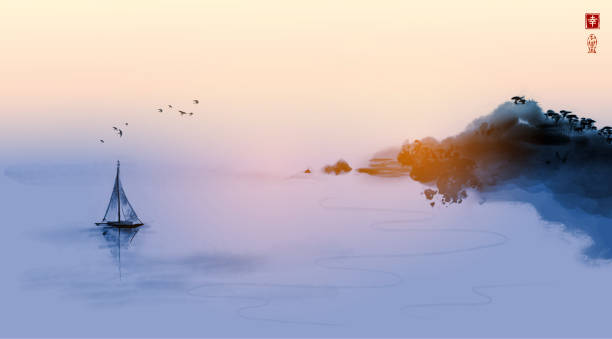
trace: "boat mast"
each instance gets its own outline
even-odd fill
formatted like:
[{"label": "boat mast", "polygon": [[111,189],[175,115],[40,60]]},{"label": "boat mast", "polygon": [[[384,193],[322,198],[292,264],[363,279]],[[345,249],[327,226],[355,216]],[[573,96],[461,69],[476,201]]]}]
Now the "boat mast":
[{"label": "boat mast", "polygon": [[121,211],[120,192],[119,181],[120,163],[118,159],[117,163],[117,167],[116,182],[115,186],[117,187],[117,193],[118,211],[118,222],[121,222]]}]

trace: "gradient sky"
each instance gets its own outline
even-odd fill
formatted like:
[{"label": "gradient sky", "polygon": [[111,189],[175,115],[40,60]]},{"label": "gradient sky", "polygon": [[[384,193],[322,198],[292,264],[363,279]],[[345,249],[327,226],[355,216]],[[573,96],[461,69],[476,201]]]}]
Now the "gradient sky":
[{"label": "gradient sky", "polygon": [[[601,124],[612,124],[612,105],[608,97],[612,79],[609,30],[612,25],[612,3],[608,1],[421,1],[417,2],[399,1],[77,1],[3,1],[0,5],[0,62],[2,111],[0,154],[12,161],[52,159],[63,161],[134,157],[156,162],[171,160],[208,164],[234,164],[240,160],[245,167],[299,169],[307,165],[317,168],[340,157],[360,162],[381,148],[400,145],[404,140],[431,135],[442,137],[458,132],[474,118],[488,113],[511,96],[519,94],[539,100],[544,109],[569,109],[595,118]],[[584,12],[602,12],[601,29],[594,31],[599,42],[597,55],[587,54]],[[169,103],[197,112],[195,120],[157,113],[155,109]],[[132,124],[121,145],[114,139],[109,127],[126,120]],[[102,145],[96,141],[101,138],[113,140]],[[194,109],[191,98],[202,100]]]}]

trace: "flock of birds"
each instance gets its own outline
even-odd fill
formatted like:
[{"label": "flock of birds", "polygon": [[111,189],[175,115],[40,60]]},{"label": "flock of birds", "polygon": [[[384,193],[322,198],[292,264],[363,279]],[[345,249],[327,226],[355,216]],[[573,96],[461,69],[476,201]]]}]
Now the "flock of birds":
[{"label": "flock of birds", "polygon": [[[112,128],[113,130],[119,138],[122,138],[124,134],[124,131],[120,128],[113,126]],[[192,112],[187,112],[182,110],[178,110],[178,113],[182,116],[189,115],[187,116],[192,116],[195,114]],[[194,99],[192,104],[199,104],[199,100],[198,99]],[[164,112],[164,109],[158,107],[157,111],[161,113]],[[167,105],[169,110],[173,109],[173,105]],[[101,143],[105,143],[105,139],[99,139],[100,144]],[[128,126],[130,125],[126,122],[125,121],[124,126]]]},{"label": "flock of birds", "polygon": [[[182,110],[178,110],[181,116],[187,115],[192,116],[195,114],[192,112],[186,112]],[[193,102],[193,104],[199,104],[199,100],[198,99],[194,99]],[[162,108],[158,108],[158,112],[162,113],[165,110]],[[168,105],[168,109],[173,109],[173,107],[172,105]]]},{"label": "flock of birds", "polygon": [[[606,126],[598,130],[598,129],[594,124],[596,121],[590,118],[581,117],[581,119],[571,111],[561,110],[558,113],[549,109],[544,114],[545,118],[553,120],[557,124],[561,121],[567,121],[567,124],[569,131],[574,132],[581,133],[585,131],[597,131],[597,134],[605,137],[608,143],[612,143],[612,126]],[[515,96],[510,99],[514,101],[514,104],[525,104],[526,100],[524,96]]]}]

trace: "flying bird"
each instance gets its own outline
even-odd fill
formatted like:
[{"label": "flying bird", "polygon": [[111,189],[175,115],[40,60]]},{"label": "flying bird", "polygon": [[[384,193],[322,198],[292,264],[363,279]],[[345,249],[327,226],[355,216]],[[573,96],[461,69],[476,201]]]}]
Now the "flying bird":
[{"label": "flying bird", "polygon": [[123,132],[120,128],[118,131],[119,136],[122,137],[123,133]]},{"label": "flying bird", "polygon": [[163,110],[164,109],[160,108],[159,107],[158,112],[163,112]]},{"label": "flying bird", "polygon": [[179,110],[179,112],[181,115],[182,116],[186,114],[187,114],[187,113],[181,110]]},{"label": "flying bird", "polygon": [[125,126],[128,126],[128,123],[126,121]]},{"label": "flying bird", "polygon": [[118,131],[119,129],[117,127],[113,126],[113,128],[112,126],[113,130]]},{"label": "flying bird", "polygon": [[191,116],[195,113],[191,112],[190,111],[189,116]]},{"label": "flying bird", "polygon": [[194,104],[199,104],[199,100],[195,99],[193,101]]},{"label": "flying bird", "polygon": [[520,104],[525,104],[526,100],[525,102],[525,97],[523,96],[515,96],[510,99],[513,100],[515,104],[522,103]]},{"label": "flying bird", "polygon": [[169,108],[173,108],[173,106],[172,105],[168,105]]},{"label": "flying bird", "polygon": [[102,143],[104,143],[104,140],[100,139],[99,141]]}]

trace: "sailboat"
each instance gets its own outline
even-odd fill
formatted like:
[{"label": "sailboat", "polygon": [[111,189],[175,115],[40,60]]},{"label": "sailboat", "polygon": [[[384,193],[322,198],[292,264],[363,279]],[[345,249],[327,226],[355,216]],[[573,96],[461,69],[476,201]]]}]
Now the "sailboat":
[{"label": "sailboat", "polygon": [[100,225],[121,228],[135,228],[143,225],[143,222],[138,217],[128,200],[121,183],[120,178],[120,162],[117,160],[117,169],[115,181],[110,200],[104,216],[101,222],[97,222],[96,225]]}]

